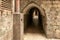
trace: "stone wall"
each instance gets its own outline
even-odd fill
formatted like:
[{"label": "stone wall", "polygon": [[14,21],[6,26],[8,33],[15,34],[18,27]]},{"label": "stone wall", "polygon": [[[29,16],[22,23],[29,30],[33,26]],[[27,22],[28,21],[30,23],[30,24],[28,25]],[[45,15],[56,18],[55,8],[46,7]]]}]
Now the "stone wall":
[{"label": "stone wall", "polygon": [[21,0],[20,3],[21,1],[20,6],[20,12],[23,12],[23,9],[31,3],[35,3],[35,4],[39,5],[43,2],[39,0],[35,1],[36,0]]},{"label": "stone wall", "polygon": [[0,9],[9,10],[11,10],[12,5],[10,4],[12,4],[12,0],[0,0]]},{"label": "stone wall", "polygon": [[13,40],[13,17],[11,9],[12,10],[11,4],[12,5],[11,1],[12,2],[13,1],[9,0],[0,0],[0,40]]},{"label": "stone wall", "polygon": [[0,10],[0,40],[12,40],[13,36],[13,17],[11,11],[5,10]]},{"label": "stone wall", "polygon": [[[22,0],[20,1],[21,3],[20,3],[20,14],[18,14],[18,12],[16,14],[12,14],[11,11],[8,10],[0,10],[0,40],[13,40],[13,31],[14,31],[15,34],[14,34],[14,38],[16,38],[15,40],[17,40],[17,39],[20,40],[21,36],[20,36],[22,34],[21,32],[23,32],[23,31],[19,30],[24,27],[20,26],[20,22],[21,21],[20,18],[21,17],[20,14],[22,14],[24,9],[27,7],[30,3],[33,3],[42,8],[44,11],[45,14],[46,14],[45,16],[47,21],[46,21],[46,24],[43,24],[46,25],[46,29],[45,30],[46,30],[46,35],[47,35],[47,37],[49,37],[49,38],[60,38],[60,1],[46,1],[44,0],[44,1],[36,0],[36,1],[35,0]],[[25,22],[22,21],[21,23],[21,25]],[[1,1],[0,1],[0,4],[1,4]],[[23,18],[24,21],[24,18]],[[14,24],[13,21],[14,21]],[[17,27],[17,26],[19,26]],[[13,29],[15,29],[13,30]],[[20,21],[19,20],[20,20]],[[22,22],[23,22],[23,23]],[[24,26],[24,25],[23,25]],[[16,32],[15,32],[16,31]],[[20,34],[21,33],[21,34]],[[17,35],[18,34],[18,35]],[[20,35],[19,34],[20,34]]]},{"label": "stone wall", "polygon": [[31,3],[37,4],[38,6],[42,7],[42,10],[43,8],[45,15],[46,13],[46,20],[47,20],[45,25],[48,27],[44,30],[46,30],[46,34],[48,38],[60,38],[60,26],[59,28],[60,24],[60,20],[59,22],[60,18],[59,15],[60,17],[60,11],[59,13],[60,9],[60,1],[41,1],[37,2],[38,0],[37,1],[31,0],[33,1],[29,0],[31,1],[27,0],[24,0],[26,1],[22,0],[20,5],[21,5],[20,9],[21,11],[19,12],[23,12],[24,9]]},{"label": "stone wall", "polygon": [[60,24],[60,1],[53,1],[53,5],[51,2],[47,1],[45,3],[45,0],[41,6],[45,9],[45,11],[47,18],[47,31],[46,29],[47,33],[47,37],[48,36],[56,38],[60,38],[60,26],[59,28]]}]

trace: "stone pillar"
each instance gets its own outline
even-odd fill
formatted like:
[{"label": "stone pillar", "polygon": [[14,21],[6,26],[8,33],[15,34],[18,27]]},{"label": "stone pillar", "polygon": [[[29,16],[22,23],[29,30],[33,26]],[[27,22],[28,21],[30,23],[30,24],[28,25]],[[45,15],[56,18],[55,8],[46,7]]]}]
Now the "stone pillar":
[{"label": "stone pillar", "polygon": [[24,14],[22,12],[20,15],[20,35],[21,39],[19,40],[24,40],[23,36],[24,34]]},{"label": "stone pillar", "polygon": [[20,40],[21,36],[20,38],[20,31],[21,33],[20,26],[20,14],[13,14],[13,40]]},{"label": "stone pillar", "polygon": [[15,8],[16,12],[20,12],[20,0],[16,0],[16,6],[15,4],[16,8],[16,10]]},{"label": "stone pillar", "polygon": [[15,10],[15,0],[12,0],[12,11],[14,14]]}]

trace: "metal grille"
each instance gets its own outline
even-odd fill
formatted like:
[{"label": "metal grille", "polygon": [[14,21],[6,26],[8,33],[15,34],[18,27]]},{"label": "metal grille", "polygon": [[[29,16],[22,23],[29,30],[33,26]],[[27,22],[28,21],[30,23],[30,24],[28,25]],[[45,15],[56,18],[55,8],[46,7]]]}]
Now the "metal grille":
[{"label": "metal grille", "polygon": [[0,8],[3,9],[11,10],[11,4],[12,4],[11,0],[1,0],[0,4]]}]

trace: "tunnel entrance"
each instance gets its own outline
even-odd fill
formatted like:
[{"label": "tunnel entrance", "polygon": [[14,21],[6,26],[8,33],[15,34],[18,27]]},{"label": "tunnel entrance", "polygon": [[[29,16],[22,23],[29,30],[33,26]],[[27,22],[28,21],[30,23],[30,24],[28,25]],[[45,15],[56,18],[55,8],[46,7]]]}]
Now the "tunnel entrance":
[{"label": "tunnel entrance", "polygon": [[41,13],[39,9],[35,7],[34,7],[29,10],[28,11],[24,16],[24,34],[30,33],[33,34],[46,34],[44,33],[43,24],[42,17]]}]

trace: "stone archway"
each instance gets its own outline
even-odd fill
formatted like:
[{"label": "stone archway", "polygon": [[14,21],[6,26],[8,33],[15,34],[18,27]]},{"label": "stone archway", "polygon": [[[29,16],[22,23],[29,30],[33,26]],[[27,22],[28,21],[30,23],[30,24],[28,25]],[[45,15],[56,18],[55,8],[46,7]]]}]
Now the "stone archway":
[{"label": "stone archway", "polygon": [[[25,14],[25,16],[24,16],[24,29],[26,29],[24,31],[27,32],[25,31],[26,30],[28,29],[31,32],[29,29],[31,28],[31,30],[33,30],[34,29],[37,32],[40,31],[40,30],[37,31],[36,29],[41,29],[43,31],[43,22],[42,22],[42,16],[41,13],[38,8],[35,7],[33,7],[27,12],[27,14]],[[35,33],[34,31],[31,31]],[[35,29],[34,28],[35,28]]]},{"label": "stone archway", "polygon": [[[25,18],[26,20],[28,16],[27,14],[31,8],[35,8],[34,7],[38,9],[41,13],[40,14],[42,15],[42,19],[43,25],[42,23],[43,27],[45,33],[46,31],[46,27],[47,29],[46,24],[46,14],[45,14],[43,9],[39,6],[34,3],[29,4],[27,7],[25,7],[23,11],[24,15],[24,28],[25,28],[27,23],[25,22]],[[26,15],[26,18],[25,17]]]}]

